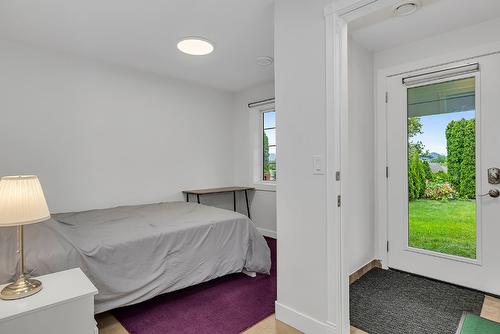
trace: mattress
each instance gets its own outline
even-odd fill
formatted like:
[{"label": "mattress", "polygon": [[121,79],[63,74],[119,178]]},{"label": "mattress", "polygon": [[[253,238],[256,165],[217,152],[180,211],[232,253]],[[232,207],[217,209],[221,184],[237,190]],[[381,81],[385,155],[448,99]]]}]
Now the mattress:
[{"label": "mattress", "polygon": [[[244,270],[268,274],[271,266],[270,251],[265,240],[248,218],[238,213],[194,203],[176,202],[129,206],[70,213],[56,214],[46,222],[25,226],[25,273],[37,276],[71,268],[80,267],[99,290],[95,298],[95,312],[98,313],[118,307],[138,303],[163,293],[170,292]],[[16,255],[16,228],[0,228],[0,282],[5,283],[15,278],[18,262]]]}]

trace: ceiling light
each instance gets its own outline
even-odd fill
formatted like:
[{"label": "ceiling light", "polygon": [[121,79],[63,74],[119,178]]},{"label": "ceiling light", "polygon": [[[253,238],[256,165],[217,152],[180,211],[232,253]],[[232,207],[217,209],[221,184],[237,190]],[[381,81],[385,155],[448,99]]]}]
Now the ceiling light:
[{"label": "ceiling light", "polygon": [[214,47],[212,43],[206,39],[199,37],[187,37],[180,40],[177,44],[177,48],[182,52],[191,55],[199,56],[211,54],[214,50]]},{"label": "ceiling light", "polygon": [[394,14],[397,16],[404,16],[412,14],[419,8],[420,4],[419,2],[415,0],[416,1],[401,1],[394,5],[393,10]]},{"label": "ceiling light", "polygon": [[264,56],[260,57],[258,57],[256,61],[257,65],[262,66],[268,66],[274,63],[272,62],[274,61],[272,57]]}]

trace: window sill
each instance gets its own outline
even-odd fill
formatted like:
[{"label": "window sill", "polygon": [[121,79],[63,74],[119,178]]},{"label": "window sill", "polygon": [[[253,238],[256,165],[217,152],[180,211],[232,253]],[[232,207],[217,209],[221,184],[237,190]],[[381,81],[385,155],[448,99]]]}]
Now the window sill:
[{"label": "window sill", "polygon": [[254,186],[257,191],[266,191],[275,192],[276,190],[276,182],[274,181],[256,181],[258,182],[254,182]]}]

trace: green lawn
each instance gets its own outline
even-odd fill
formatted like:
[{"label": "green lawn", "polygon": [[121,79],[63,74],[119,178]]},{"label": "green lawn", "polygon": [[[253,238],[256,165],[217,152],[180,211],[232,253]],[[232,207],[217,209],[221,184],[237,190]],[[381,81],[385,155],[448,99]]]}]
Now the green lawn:
[{"label": "green lawn", "polygon": [[417,200],[410,202],[409,213],[410,220],[409,233],[409,245],[412,247],[475,259],[476,257],[476,235],[475,212],[475,201],[455,200],[442,201],[436,200]]}]

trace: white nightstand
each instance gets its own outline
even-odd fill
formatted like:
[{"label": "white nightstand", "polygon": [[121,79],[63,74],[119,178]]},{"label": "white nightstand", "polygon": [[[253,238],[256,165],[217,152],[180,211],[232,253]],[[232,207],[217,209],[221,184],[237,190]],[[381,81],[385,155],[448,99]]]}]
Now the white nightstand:
[{"label": "white nightstand", "polygon": [[6,301],[0,299],[0,333],[7,334],[97,334],[97,329],[94,317],[94,295],[98,293],[96,288],[79,268],[76,268],[43,276],[35,277],[43,283],[43,289],[36,294],[22,299]]}]

